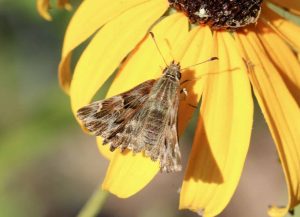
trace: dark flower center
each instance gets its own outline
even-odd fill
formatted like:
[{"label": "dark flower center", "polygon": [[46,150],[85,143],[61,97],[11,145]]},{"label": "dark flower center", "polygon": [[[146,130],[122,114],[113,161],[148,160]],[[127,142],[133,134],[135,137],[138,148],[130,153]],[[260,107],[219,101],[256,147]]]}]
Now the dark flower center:
[{"label": "dark flower center", "polygon": [[191,23],[206,24],[210,26],[214,29],[234,29],[242,27],[256,22],[260,14],[261,6],[263,0],[168,0],[171,7],[175,8],[176,10],[184,12],[189,19]]}]

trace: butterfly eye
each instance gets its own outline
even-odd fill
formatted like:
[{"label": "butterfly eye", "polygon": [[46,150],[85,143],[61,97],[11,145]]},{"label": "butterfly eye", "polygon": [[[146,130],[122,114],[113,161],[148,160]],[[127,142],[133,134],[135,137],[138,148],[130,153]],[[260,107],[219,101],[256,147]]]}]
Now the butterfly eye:
[{"label": "butterfly eye", "polygon": [[177,74],[177,77],[180,81],[181,77],[181,73],[179,71]]}]

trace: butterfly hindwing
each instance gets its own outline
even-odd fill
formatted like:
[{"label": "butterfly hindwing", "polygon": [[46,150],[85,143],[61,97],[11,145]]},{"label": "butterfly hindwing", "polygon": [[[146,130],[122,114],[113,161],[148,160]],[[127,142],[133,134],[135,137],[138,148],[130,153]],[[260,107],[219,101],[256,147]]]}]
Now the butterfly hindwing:
[{"label": "butterfly hindwing", "polygon": [[163,150],[160,153],[160,158],[161,170],[164,172],[172,172],[181,171],[182,168],[181,163],[181,155],[178,142],[177,123],[178,118],[177,115],[178,114],[179,98],[177,95],[174,101],[173,109],[169,110],[167,116],[168,124],[166,125],[163,139],[164,143],[162,144],[161,145]]},{"label": "butterfly hindwing", "polygon": [[146,155],[150,157],[154,160],[159,159],[161,171],[166,172],[175,172],[181,170],[181,156],[178,142],[177,123],[177,118],[178,120],[177,114],[179,103],[179,97],[177,94],[174,98],[174,101],[172,105],[166,112],[166,119],[165,117],[166,122],[164,126],[163,131],[160,136],[160,140],[156,145],[149,149],[146,149]]}]

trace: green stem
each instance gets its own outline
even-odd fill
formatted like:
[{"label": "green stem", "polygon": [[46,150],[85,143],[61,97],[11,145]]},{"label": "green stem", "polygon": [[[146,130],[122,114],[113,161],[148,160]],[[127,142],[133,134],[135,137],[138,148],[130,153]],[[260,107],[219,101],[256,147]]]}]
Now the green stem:
[{"label": "green stem", "polygon": [[97,187],[96,191],[93,194],[86,203],[77,216],[78,217],[96,217],[100,212],[102,208],[106,201],[109,194],[107,191],[102,191],[101,187]]}]

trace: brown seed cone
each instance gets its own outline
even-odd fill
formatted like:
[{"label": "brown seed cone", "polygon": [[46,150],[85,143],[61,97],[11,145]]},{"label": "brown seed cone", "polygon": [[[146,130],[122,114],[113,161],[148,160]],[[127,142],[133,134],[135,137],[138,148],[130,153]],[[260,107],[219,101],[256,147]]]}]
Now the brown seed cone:
[{"label": "brown seed cone", "polygon": [[262,0],[168,0],[171,7],[172,7],[180,11],[184,12],[189,19],[191,23],[206,24],[210,26],[214,29],[234,29],[242,27],[256,22],[259,16],[261,8]]}]

